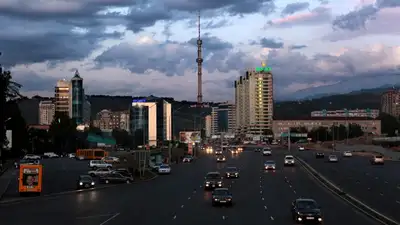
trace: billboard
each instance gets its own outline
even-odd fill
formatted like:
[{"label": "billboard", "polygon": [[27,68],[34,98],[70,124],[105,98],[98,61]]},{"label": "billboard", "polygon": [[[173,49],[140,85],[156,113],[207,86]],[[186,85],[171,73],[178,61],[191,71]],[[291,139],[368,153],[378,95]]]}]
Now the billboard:
[{"label": "billboard", "polygon": [[180,139],[179,137],[180,142],[185,143],[191,143],[195,142],[196,143],[200,143],[201,141],[201,132],[199,131],[181,131],[179,134]]}]

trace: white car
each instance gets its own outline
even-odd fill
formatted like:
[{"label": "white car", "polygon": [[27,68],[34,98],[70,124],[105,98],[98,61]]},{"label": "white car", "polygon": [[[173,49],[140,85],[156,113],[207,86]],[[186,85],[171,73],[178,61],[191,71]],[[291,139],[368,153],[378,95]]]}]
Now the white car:
[{"label": "white car", "polygon": [[150,166],[151,167],[153,171],[159,171],[157,170],[161,167],[160,166],[164,165],[161,163],[156,163]]},{"label": "white car", "polygon": [[304,151],[306,149],[302,146],[300,146],[298,150],[300,151]]},{"label": "white car", "polygon": [[165,164],[161,165],[158,169],[158,173],[161,174],[170,174],[171,172],[171,167],[168,165]]},{"label": "white car", "polygon": [[184,163],[189,163],[193,161],[193,157],[191,156],[185,156],[182,161]]},{"label": "white car", "polygon": [[328,160],[330,162],[338,162],[339,161],[337,156],[335,155],[329,155]]},{"label": "white car", "polygon": [[105,161],[99,160],[90,160],[89,165],[89,167],[93,169],[94,170],[98,169],[99,168],[107,168],[111,169],[112,168],[112,164],[104,162]]},{"label": "white car", "polygon": [[100,168],[100,169],[88,171],[88,174],[93,177],[98,176],[102,176],[110,174],[113,172],[115,172],[109,168]]},{"label": "white car", "polygon": [[384,157],[381,155],[375,155],[377,156],[373,156],[370,162],[371,162],[372,165],[376,165],[379,164],[384,165]]},{"label": "white car", "polygon": [[45,152],[44,155],[45,157],[50,158],[58,158],[61,157],[57,154],[53,152]]},{"label": "white car", "polygon": [[352,152],[348,151],[344,151],[343,154],[344,157],[352,157]]},{"label": "white car", "polygon": [[41,158],[41,156],[32,154],[28,154],[24,156],[23,159],[26,160],[40,160]]},{"label": "white car", "polygon": [[262,152],[264,156],[268,156],[272,155],[272,152],[270,148],[264,148]]},{"label": "white car", "polygon": [[293,156],[291,155],[286,155],[284,159],[284,166],[294,166],[295,164],[295,160]]},{"label": "white car", "polygon": [[76,158],[76,154],[74,153],[69,153],[68,156],[68,158]]},{"label": "white car", "polygon": [[108,156],[107,157],[103,157],[102,160],[103,161],[107,163],[119,163],[120,161],[120,159],[116,157]]}]

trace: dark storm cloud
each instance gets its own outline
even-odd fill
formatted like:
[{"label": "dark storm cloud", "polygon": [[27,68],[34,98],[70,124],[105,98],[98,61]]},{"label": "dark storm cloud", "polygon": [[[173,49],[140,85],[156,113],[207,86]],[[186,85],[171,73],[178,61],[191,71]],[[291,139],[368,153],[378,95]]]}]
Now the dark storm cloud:
[{"label": "dark storm cloud", "polygon": [[381,9],[388,8],[400,7],[400,0],[379,0],[374,4],[368,5],[356,10],[350,12],[346,14],[339,16],[334,20],[332,24],[334,28],[338,29],[349,30],[357,30],[365,28],[366,23],[370,20],[374,20],[375,16]]},{"label": "dark storm cloud", "polygon": [[260,45],[265,48],[269,48],[276,49],[282,48],[284,47],[284,43],[279,41],[272,38],[263,38],[258,41],[251,41],[250,44],[253,45]]},{"label": "dark storm cloud", "polygon": [[296,50],[305,48],[309,47],[306,45],[293,45],[289,46],[289,49],[294,50]]},{"label": "dark storm cloud", "polygon": [[34,72],[30,71],[26,72],[13,72],[13,80],[17,82],[18,83],[23,85],[22,90],[27,92],[32,91],[46,91],[50,89],[48,88],[54,87],[58,79],[57,78],[49,77],[44,77]]},{"label": "dark storm cloud", "polygon": [[290,15],[308,8],[310,4],[307,2],[297,2],[295,3],[291,3],[287,5],[286,6],[282,11],[281,14],[283,16]]}]

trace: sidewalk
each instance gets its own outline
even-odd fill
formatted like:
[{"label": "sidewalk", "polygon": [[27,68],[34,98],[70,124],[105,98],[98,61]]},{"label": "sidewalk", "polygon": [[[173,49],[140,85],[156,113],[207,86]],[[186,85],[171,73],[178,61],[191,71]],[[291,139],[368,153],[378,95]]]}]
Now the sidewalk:
[{"label": "sidewalk", "polygon": [[6,192],[12,179],[15,179],[17,171],[13,168],[10,168],[4,172],[0,177],[0,200],[2,197]]}]

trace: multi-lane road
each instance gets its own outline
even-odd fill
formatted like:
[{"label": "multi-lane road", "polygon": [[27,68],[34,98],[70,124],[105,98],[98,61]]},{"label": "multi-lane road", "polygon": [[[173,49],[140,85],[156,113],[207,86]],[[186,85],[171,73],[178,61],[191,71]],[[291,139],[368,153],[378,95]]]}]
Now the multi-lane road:
[{"label": "multi-lane road", "polygon": [[[384,165],[371,165],[369,162],[369,157],[354,156],[350,158],[344,158],[340,156],[340,153],[333,153],[339,156],[340,160],[339,163],[331,163],[327,162],[327,156],[323,159],[316,159],[313,151],[300,152],[297,154],[311,166],[327,178],[340,187],[345,191],[373,208],[386,215],[400,221],[400,216],[399,212],[400,204],[400,176],[398,175],[400,170],[400,162],[392,161],[386,161]],[[330,154],[329,152],[325,152],[326,156]]]},{"label": "multi-lane road", "polygon": [[[162,176],[150,182],[128,185],[122,185],[107,189],[68,195],[34,199],[30,201],[11,204],[0,205],[0,212],[1,224],[10,225],[43,225],[47,224],[72,225],[124,225],[129,224],[152,225],[160,224],[173,225],[195,224],[193,225],[216,224],[242,225],[247,224],[255,225],[267,224],[287,225],[293,224],[290,213],[290,204],[295,198],[302,197],[313,198],[321,205],[325,218],[325,225],[333,224],[350,225],[356,224],[371,225],[375,223],[361,214],[321,187],[298,166],[291,168],[283,168],[284,150],[275,150],[272,157],[264,157],[259,153],[251,151],[246,151],[235,157],[229,156],[227,162],[218,164],[212,155],[199,158],[195,163],[173,165],[172,175]],[[204,177],[207,172],[214,171],[223,171],[228,165],[237,166],[241,171],[240,178],[235,180],[224,179],[225,186],[231,188],[235,205],[231,208],[211,206],[211,193],[203,190]],[[275,160],[278,167],[275,172],[266,172],[262,171],[263,163],[267,158]]]}]

